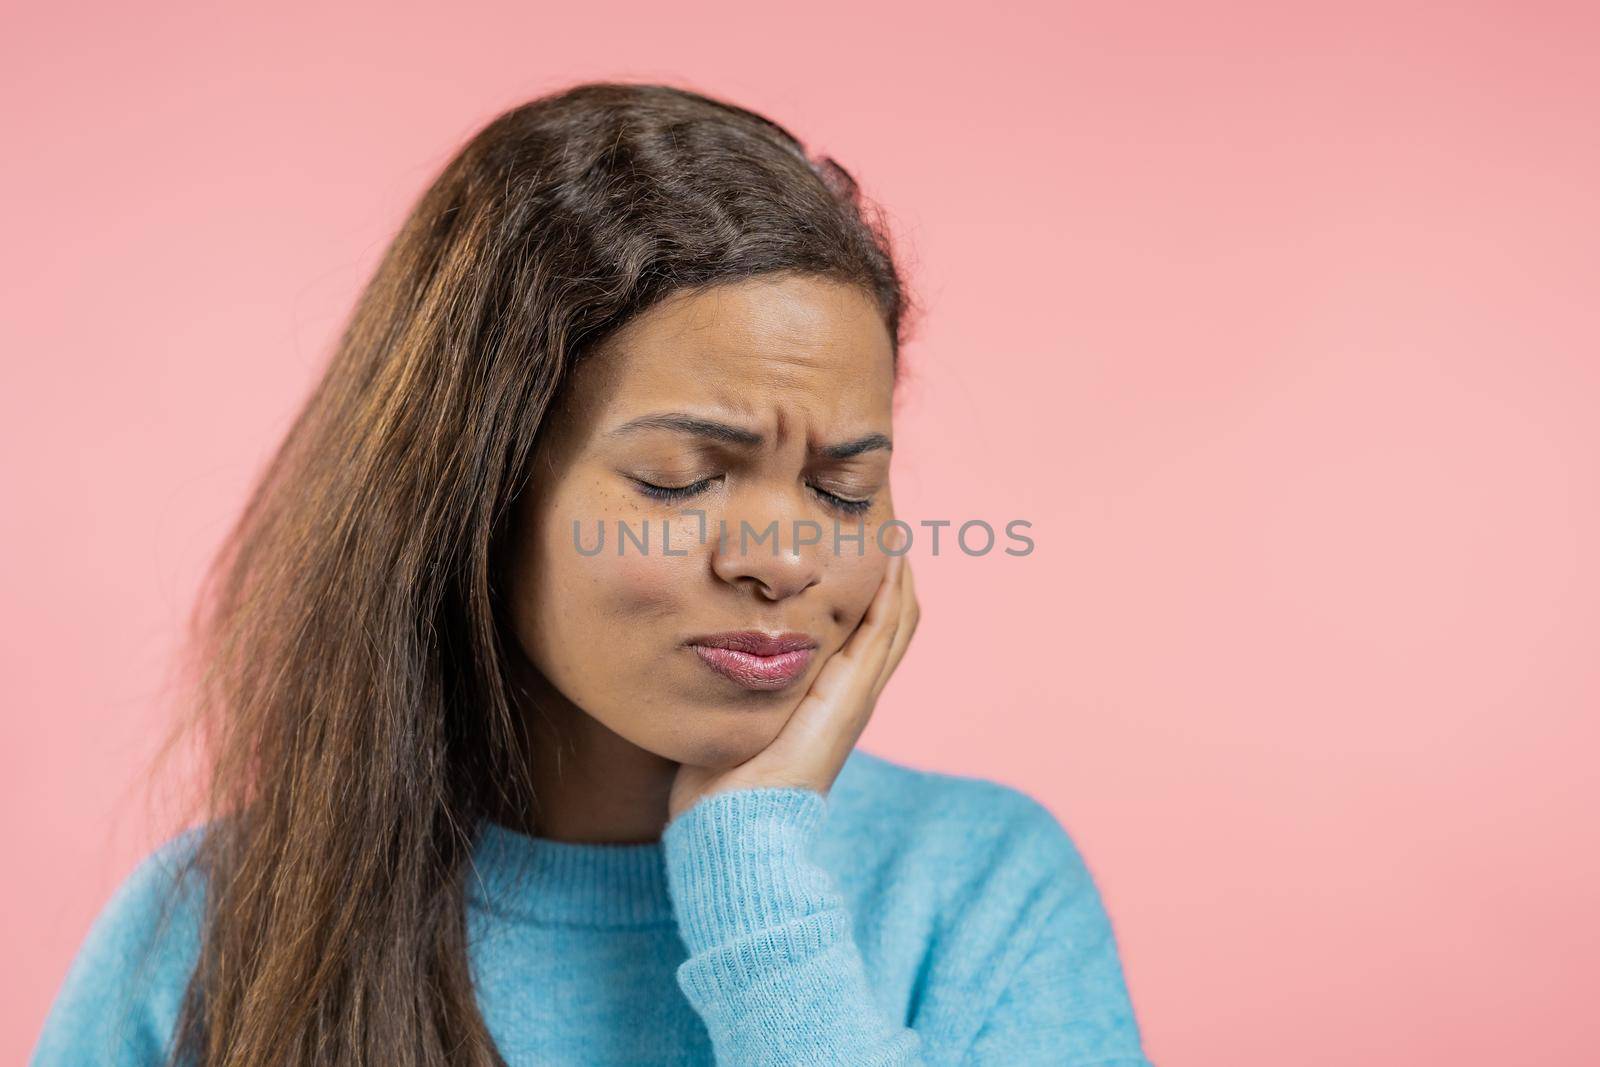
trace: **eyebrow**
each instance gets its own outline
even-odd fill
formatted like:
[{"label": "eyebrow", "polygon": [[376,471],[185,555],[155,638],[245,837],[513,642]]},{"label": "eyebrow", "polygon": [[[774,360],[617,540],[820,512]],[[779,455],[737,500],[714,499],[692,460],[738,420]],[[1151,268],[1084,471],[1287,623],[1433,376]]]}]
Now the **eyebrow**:
[{"label": "eyebrow", "polygon": [[[741,427],[680,412],[661,412],[638,417],[610,431],[607,436],[618,436],[643,430],[662,429],[744,448],[759,448],[765,440],[761,434]],[[812,447],[810,453],[832,459],[845,459],[874,450],[892,451],[892,441],[883,433],[873,432],[846,442]]]}]

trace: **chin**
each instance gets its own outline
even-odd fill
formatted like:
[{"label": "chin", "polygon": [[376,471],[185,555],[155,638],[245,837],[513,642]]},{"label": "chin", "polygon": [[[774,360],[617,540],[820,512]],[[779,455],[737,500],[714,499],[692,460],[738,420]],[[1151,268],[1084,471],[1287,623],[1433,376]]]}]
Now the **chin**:
[{"label": "chin", "polygon": [[676,762],[711,769],[728,769],[743,763],[757,755],[775,739],[788,717],[788,710],[775,707],[768,710],[747,710],[734,712],[700,713],[704,721],[694,723],[690,731],[675,744],[673,753],[663,753]]}]

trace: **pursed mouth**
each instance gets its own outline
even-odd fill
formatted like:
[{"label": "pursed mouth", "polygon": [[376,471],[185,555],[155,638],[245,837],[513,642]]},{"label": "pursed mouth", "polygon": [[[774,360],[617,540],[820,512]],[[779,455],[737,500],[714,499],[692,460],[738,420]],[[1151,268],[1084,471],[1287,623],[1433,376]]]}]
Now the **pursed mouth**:
[{"label": "pursed mouth", "polygon": [[729,631],[692,637],[684,643],[693,647],[714,648],[740,652],[759,657],[771,657],[817,648],[819,642],[808,633],[793,631],[777,633],[750,630],[746,631]]},{"label": "pursed mouth", "polygon": [[815,647],[801,647],[766,656],[732,648],[691,643],[691,647],[703,663],[714,672],[748,690],[761,691],[781,690],[792,684],[805,674],[815,652]]}]

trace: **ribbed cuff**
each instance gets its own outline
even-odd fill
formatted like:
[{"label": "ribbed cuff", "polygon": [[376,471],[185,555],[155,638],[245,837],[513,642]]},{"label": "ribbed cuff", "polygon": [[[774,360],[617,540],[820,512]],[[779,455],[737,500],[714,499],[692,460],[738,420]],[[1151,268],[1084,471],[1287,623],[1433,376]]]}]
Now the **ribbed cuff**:
[{"label": "ribbed cuff", "polygon": [[669,888],[682,937],[692,956],[825,910],[837,902],[825,872],[810,861],[807,853],[826,810],[822,793],[798,787],[765,787],[717,792],[701,799],[669,824],[662,835]]}]

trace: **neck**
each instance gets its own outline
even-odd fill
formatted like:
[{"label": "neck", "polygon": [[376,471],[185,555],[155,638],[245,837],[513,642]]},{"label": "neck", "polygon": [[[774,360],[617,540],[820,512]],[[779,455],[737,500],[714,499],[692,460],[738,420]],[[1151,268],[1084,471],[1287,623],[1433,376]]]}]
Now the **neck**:
[{"label": "neck", "polygon": [[525,740],[530,749],[535,801],[534,810],[508,813],[501,820],[524,833],[560,841],[592,843],[641,843],[659,840],[668,818],[669,793],[678,764],[629,742],[565,698],[532,667],[524,665],[525,682],[518,688],[530,697],[520,706]]}]

